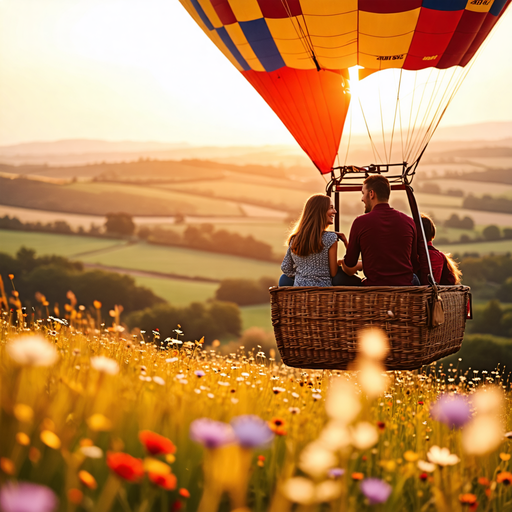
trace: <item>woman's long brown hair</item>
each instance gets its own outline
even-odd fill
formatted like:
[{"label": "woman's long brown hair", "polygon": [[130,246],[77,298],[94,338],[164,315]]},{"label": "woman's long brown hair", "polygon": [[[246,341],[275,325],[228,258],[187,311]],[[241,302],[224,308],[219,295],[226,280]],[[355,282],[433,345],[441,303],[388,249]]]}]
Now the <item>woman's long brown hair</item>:
[{"label": "woman's long brown hair", "polygon": [[309,254],[321,252],[324,246],[322,240],[322,236],[327,226],[327,212],[330,206],[330,197],[323,194],[316,194],[309,197],[305,204],[300,217],[288,238],[287,242],[290,246],[293,253],[300,256],[308,256]]}]

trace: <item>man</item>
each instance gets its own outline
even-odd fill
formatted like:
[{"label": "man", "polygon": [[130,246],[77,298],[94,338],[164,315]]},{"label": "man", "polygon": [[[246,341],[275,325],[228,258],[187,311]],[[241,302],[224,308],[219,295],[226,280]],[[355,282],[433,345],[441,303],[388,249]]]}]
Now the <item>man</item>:
[{"label": "man", "polygon": [[358,258],[361,253],[364,272],[367,279],[361,284],[365,286],[408,286],[414,284],[420,284],[413,272],[419,271],[419,263],[417,251],[417,236],[416,227],[413,219],[389,206],[390,186],[389,181],[381,175],[372,175],[365,180],[362,189],[362,201],[365,206],[365,214],[356,218],[351,229],[349,241],[342,237],[346,247],[346,254],[343,260],[338,261],[346,274],[353,275],[358,268]]}]

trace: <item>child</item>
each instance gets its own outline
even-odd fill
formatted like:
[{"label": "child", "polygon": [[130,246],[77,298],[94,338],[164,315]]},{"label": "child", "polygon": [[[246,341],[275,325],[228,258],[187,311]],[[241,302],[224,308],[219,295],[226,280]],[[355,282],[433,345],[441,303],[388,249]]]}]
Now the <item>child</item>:
[{"label": "child", "polygon": [[349,276],[338,266],[337,255],[337,248],[338,234],[326,229],[333,224],[336,212],[331,197],[321,194],[315,194],[308,199],[304,207],[300,218],[288,239],[289,246],[281,267],[283,274],[279,281],[279,286],[355,286],[360,284],[361,280],[356,276]]},{"label": "child", "polygon": [[431,218],[424,214],[421,214],[421,217],[425,234],[427,240],[433,275],[435,282],[442,285],[451,285],[460,284],[462,273],[458,267],[457,263],[451,258],[450,254],[445,254],[434,247],[431,241],[435,238],[436,230],[435,225]]}]

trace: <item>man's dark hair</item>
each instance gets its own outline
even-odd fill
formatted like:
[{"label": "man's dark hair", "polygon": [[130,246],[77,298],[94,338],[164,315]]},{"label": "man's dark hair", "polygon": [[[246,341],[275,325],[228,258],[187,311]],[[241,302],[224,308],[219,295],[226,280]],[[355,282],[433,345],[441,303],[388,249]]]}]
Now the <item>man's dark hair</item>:
[{"label": "man's dark hair", "polygon": [[384,176],[378,175],[372,175],[365,179],[364,183],[367,187],[367,190],[373,190],[375,193],[379,201],[388,201],[390,196],[391,188],[388,180]]},{"label": "man's dark hair", "polygon": [[435,224],[432,219],[428,216],[424,214],[421,214],[421,221],[422,221],[427,241],[431,241],[435,238],[436,232],[436,228]]}]

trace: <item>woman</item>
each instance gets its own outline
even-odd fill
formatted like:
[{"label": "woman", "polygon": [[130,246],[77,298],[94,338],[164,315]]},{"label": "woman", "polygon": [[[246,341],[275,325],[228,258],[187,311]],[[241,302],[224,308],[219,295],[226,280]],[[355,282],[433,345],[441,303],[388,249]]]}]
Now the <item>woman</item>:
[{"label": "woman", "polygon": [[[279,286],[353,286],[360,285],[361,281],[359,277],[346,275],[338,265],[337,257],[338,233],[325,230],[333,224],[336,212],[331,198],[322,194],[317,194],[310,197],[305,204],[300,218],[288,239],[288,249],[280,269],[284,272],[279,281]],[[340,233],[340,238],[345,239],[344,235]]]},{"label": "woman", "polygon": [[421,214],[421,218],[427,241],[433,276],[434,279],[437,284],[446,285],[451,285],[460,284],[462,273],[458,267],[457,263],[451,258],[450,254],[445,254],[434,247],[432,242],[435,237],[436,231],[436,227],[432,219],[425,214]]}]

